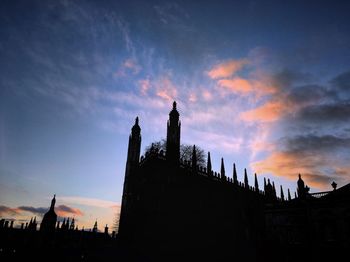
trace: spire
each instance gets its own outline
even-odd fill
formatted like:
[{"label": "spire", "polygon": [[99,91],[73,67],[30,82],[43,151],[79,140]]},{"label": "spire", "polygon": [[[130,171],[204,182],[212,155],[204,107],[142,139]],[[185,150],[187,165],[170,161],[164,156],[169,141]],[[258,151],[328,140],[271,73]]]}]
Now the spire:
[{"label": "spire", "polygon": [[254,177],[255,175],[255,191],[259,191],[259,187],[257,178],[257,174],[255,173]]},{"label": "spire", "polygon": [[291,196],[289,188],[288,189],[288,201],[292,200],[291,199]]},{"label": "spire", "polygon": [[71,223],[70,226],[70,230],[74,230],[75,226],[75,219],[73,218]]},{"label": "spire", "polygon": [[264,176],[264,192],[266,192],[266,186],[267,186],[266,182],[266,178]]},{"label": "spire", "polygon": [[193,145],[192,158],[192,170],[195,172],[197,169],[197,160],[196,149],[195,145]]},{"label": "spire", "polygon": [[224,163],[224,159],[222,157],[221,159],[221,178],[224,180],[226,180],[225,171]]},{"label": "spire", "polygon": [[138,115],[135,119],[135,123],[133,127],[132,128],[132,135],[137,136],[140,134],[141,129],[139,125],[139,120]]},{"label": "spire", "polygon": [[177,104],[175,100],[173,103],[173,110],[176,110],[176,106]]},{"label": "spire", "polygon": [[54,193],[54,196],[51,202],[50,210],[54,211],[54,209],[56,201],[55,196],[56,196]]},{"label": "spire", "polygon": [[97,220],[96,220],[93,227],[93,232],[97,232]]},{"label": "spire", "polygon": [[236,167],[234,162],[233,167],[233,180],[236,185],[238,183],[237,176]]},{"label": "spire", "polygon": [[244,184],[245,188],[249,188],[248,180],[247,171],[245,167],[244,172]]},{"label": "spire", "polygon": [[283,189],[281,184],[280,187],[280,196],[282,201],[286,200],[284,198],[284,194]]},{"label": "spire", "polygon": [[210,152],[208,152],[207,163],[207,174],[210,175],[211,175],[212,169],[211,160],[210,156]]},{"label": "spire", "polygon": [[273,189],[273,193],[276,198],[276,191],[275,184],[276,183],[272,182]]}]

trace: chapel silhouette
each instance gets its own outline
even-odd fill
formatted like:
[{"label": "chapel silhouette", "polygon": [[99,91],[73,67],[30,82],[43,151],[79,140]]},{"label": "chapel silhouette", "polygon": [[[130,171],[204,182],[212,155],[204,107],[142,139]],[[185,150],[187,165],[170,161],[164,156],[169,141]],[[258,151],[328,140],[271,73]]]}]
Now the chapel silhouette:
[{"label": "chapel silhouette", "polygon": [[167,123],[166,152],[153,146],[140,158],[141,140],[141,130],[137,116],[129,138],[128,150],[119,227],[119,237],[122,243],[151,260],[156,259],[178,260],[183,258],[190,259],[216,261],[220,260],[251,261],[319,261],[325,258],[334,258],[343,253],[350,245],[350,184],[336,190],[311,194],[300,175],[297,184],[297,195],[292,199],[289,189],[286,198],[281,185],[280,189],[280,197],[277,197],[275,183],[265,179],[262,191],[254,174],[254,187],[249,185],[247,172],[244,168],[244,182],[238,181],[236,167],[233,163],[232,178],[227,174],[223,159],[221,159],[221,173],[212,171],[210,152],[208,154],[206,167],[198,165],[195,145],[190,162],[180,158],[181,124],[175,101]]}]

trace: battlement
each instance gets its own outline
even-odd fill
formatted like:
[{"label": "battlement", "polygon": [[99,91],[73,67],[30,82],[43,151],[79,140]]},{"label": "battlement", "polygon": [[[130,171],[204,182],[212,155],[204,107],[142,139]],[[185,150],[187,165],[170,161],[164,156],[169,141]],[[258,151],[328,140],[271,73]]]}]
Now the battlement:
[{"label": "battlement", "polygon": [[[245,183],[240,181],[235,182],[233,178],[225,175],[223,177],[220,172],[212,171],[208,172],[207,167],[202,166],[198,165],[194,168],[191,161],[180,159],[179,168],[190,172],[184,172],[193,175],[201,176],[205,177],[214,182],[232,185],[233,187],[237,187],[245,190],[253,192],[262,196],[265,196],[265,191]],[[156,159],[162,161],[166,161],[166,154],[163,150],[159,150],[155,147],[153,150],[151,146],[151,150],[147,151],[140,159],[139,165],[142,166],[149,160]],[[288,201],[288,199],[285,200],[281,198],[276,196],[276,201]]]}]

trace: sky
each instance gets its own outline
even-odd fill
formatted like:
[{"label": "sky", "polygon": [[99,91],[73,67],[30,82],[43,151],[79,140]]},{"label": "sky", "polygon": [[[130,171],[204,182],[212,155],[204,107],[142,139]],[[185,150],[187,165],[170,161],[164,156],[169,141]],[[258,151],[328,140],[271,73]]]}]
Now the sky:
[{"label": "sky", "polygon": [[261,186],[265,177],[273,180],[278,188],[282,185],[285,191],[289,188],[294,193],[299,172],[312,192],[331,190],[332,180],[341,186],[350,182],[350,19],[350,4],[345,1],[119,1],[34,0],[28,1],[4,0],[0,11],[0,218],[15,219],[16,226],[36,215],[38,221],[48,209],[52,196],[56,194],[56,212],[61,220],[65,217],[75,218],[80,227],[91,228],[96,220],[101,231],[106,224],[112,229],[119,214],[126,161],[128,137],[136,116],[139,116],[142,136],[142,153],[149,144],[166,137],[166,122],[174,100],[178,102],[181,124],[181,143],[200,146],[206,152],[210,151],[214,171],[220,171],[220,158],[224,158],[227,175],[232,173],[232,164],[236,163],[239,180],[243,180],[243,170],[247,167],[249,183],[253,185],[253,175],[256,171]]}]

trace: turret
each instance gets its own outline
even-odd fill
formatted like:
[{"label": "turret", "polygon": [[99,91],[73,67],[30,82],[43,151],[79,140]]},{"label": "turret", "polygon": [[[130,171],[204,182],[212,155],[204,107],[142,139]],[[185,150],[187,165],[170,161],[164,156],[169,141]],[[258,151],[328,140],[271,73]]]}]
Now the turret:
[{"label": "turret", "polygon": [[257,178],[257,174],[255,173],[254,177],[255,175],[255,191],[259,192],[257,191],[259,191],[259,187]]},{"label": "turret", "polygon": [[300,174],[299,173],[299,178],[297,182],[297,184],[298,188],[297,186],[298,196],[301,199],[307,198],[306,197],[310,188],[306,186],[305,185],[304,181],[302,179]]},{"label": "turret", "polygon": [[282,201],[286,200],[284,198],[284,194],[283,189],[281,184],[280,187],[280,197]]},{"label": "turret", "polygon": [[212,174],[212,166],[211,161],[210,152],[208,152],[207,163],[207,174],[210,175]]},{"label": "turret", "polygon": [[177,165],[179,163],[180,153],[180,134],[181,124],[179,120],[179,114],[176,108],[176,103],[174,100],[173,104],[173,108],[169,114],[169,119],[167,123],[167,131],[166,152],[166,159],[170,162]]},{"label": "turret", "polygon": [[94,224],[93,229],[92,231],[96,233],[98,231],[97,224],[97,219]]},{"label": "turret", "polygon": [[288,201],[292,200],[291,199],[291,196],[289,188],[288,189]]},{"label": "turret", "polygon": [[74,230],[75,226],[75,220],[73,217],[71,224],[70,223],[70,228],[68,229],[73,230]]},{"label": "turret", "polygon": [[238,184],[237,173],[235,163],[233,165],[233,180],[234,184]]},{"label": "turret", "polygon": [[226,181],[225,169],[224,164],[224,160],[225,159],[221,158],[221,179],[225,181]]},{"label": "turret", "polygon": [[270,183],[270,179],[268,179],[268,181],[265,187],[265,196],[267,200],[267,201],[272,202],[274,202],[276,199],[276,194],[274,188],[274,186]]},{"label": "turret", "polygon": [[249,188],[248,180],[247,171],[245,167],[244,172],[244,186],[245,188]]}]

